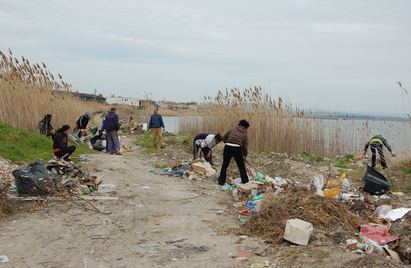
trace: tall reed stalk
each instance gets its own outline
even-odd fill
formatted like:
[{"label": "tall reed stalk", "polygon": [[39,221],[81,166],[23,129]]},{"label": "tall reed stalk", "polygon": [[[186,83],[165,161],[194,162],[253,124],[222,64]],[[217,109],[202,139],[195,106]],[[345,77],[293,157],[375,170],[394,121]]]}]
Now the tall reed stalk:
[{"label": "tall reed stalk", "polygon": [[20,61],[12,56],[12,52],[9,50],[9,57],[0,51],[0,121],[9,123],[14,126],[23,128],[32,131],[36,131],[38,123],[46,114],[53,114],[53,119],[52,124],[54,128],[58,128],[65,124],[73,125],[80,115],[87,111],[93,111],[105,109],[105,105],[93,102],[87,102],[81,101],[71,93],[71,85],[63,81],[61,75],[58,74],[60,82],[56,81],[53,75],[46,67],[45,63],[38,63],[30,64],[29,60],[22,56]]}]

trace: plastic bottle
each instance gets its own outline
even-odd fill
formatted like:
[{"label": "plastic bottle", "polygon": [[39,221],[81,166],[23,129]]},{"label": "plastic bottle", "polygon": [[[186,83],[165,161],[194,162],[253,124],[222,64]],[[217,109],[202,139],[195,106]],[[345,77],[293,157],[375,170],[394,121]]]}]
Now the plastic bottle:
[{"label": "plastic bottle", "polygon": [[[254,202],[254,208],[251,210],[255,213],[256,213],[260,211],[261,209],[261,202]],[[259,199],[258,201],[260,201]]]},{"label": "plastic bottle", "polygon": [[228,189],[229,191],[230,185],[228,184],[226,184],[221,187],[222,189],[227,191]]},{"label": "plastic bottle", "polygon": [[238,189],[234,189],[233,192],[233,196],[237,196],[238,194]]},{"label": "plastic bottle", "polygon": [[251,193],[254,198],[257,194],[258,193],[257,190],[253,189],[252,191],[251,189]]},{"label": "plastic bottle", "polygon": [[250,209],[254,208],[254,203],[252,201],[248,201],[247,204],[247,208]]},{"label": "plastic bottle", "polygon": [[264,197],[264,193],[261,194],[257,196],[252,198],[252,202],[253,201],[259,200]]}]

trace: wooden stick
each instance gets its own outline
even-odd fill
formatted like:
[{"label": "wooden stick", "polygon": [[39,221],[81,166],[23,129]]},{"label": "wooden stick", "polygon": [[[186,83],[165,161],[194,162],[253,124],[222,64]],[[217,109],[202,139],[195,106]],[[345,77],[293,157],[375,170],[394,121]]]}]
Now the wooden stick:
[{"label": "wooden stick", "polygon": [[249,162],[247,163],[259,172],[264,176],[266,176],[263,172]]}]

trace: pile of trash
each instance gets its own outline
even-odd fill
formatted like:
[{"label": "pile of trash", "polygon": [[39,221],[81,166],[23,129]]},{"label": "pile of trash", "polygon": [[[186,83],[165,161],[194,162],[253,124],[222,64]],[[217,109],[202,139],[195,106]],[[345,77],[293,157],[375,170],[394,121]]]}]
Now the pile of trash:
[{"label": "pile of trash", "polygon": [[[404,218],[411,209],[382,204],[382,201],[390,200],[389,191],[391,184],[384,176],[368,166],[367,172],[363,178],[364,187],[360,187],[360,192],[352,188],[346,174],[342,173],[339,179],[332,180],[324,178],[324,174],[316,174],[308,185],[304,185],[289,179],[284,179],[279,177],[271,178],[251,169],[250,181],[245,184],[241,184],[241,178],[231,179],[222,189],[231,193],[236,202],[232,205],[238,210],[240,222],[246,222],[240,230],[241,234],[256,235],[269,239],[274,243],[279,244],[285,240],[293,244],[306,245],[310,242],[314,245],[333,244],[346,244],[346,249],[359,254],[369,254],[374,251],[389,257],[398,262],[404,261],[408,265],[411,261],[411,240],[408,235],[411,230],[411,222],[404,226]],[[402,233],[406,238],[402,243],[398,233]],[[396,225],[401,225],[406,232],[400,232]],[[390,235],[390,227],[395,230],[394,235]]]},{"label": "pile of trash", "polygon": [[138,123],[138,121],[132,116],[131,115],[129,119],[124,119],[119,121],[120,126],[123,132],[124,131],[130,132],[132,133],[136,132],[141,133],[145,131],[147,131],[147,123]]},{"label": "pile of trash", "polygon": [[58,190],[62,191],[66,190],[73,193],[80,194],[88,194],[97,190],[99,186],[102,182],[104,175],[100,176],[81,170],[74,162],[59,161],[51,160],[47,162],[46,168],[56,185]]},{"label": "pile of trash", "polygon": [[[80,169],[79,166],[72,161],[57,160],[50,160],[45,165],[42,159],[29,164],[27,167],[18,167],[17,165],[9,166],[10,173],[5,176],[0,184],[1,190],[10,189],[13,193],[17,192],[18,196],[22,197],[29,196],[44,196],[56,193],[63,195],[78,195],[89,194],[104,188],[105,184],[102,184],[104,176],[99,176]],[[12,182],[11,174],[15,178]],[[5,163],[1,160],[1,164]],[[6,182],[4,178],[8,178]],[[10,197],[9,193],[6,197]]]}]

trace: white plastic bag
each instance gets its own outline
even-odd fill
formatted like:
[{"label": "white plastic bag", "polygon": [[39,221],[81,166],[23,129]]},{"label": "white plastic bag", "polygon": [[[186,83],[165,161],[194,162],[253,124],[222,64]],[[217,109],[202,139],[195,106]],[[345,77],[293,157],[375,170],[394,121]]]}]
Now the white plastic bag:
[{"label": "white plastic bag", "polygon": [[324,180],[323,175],[318,175],[318,174],[314,176],[313,183],[317,190],[318,191],[322,190],[324,186]]},{"label": "white plastic bag", "polygon": [[340,186],[340,193],[345,193],[350,191],[350,183],[348,179],[349,178],[345,178],[341,185]]}]

